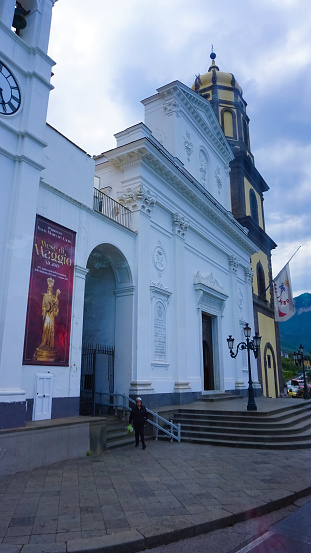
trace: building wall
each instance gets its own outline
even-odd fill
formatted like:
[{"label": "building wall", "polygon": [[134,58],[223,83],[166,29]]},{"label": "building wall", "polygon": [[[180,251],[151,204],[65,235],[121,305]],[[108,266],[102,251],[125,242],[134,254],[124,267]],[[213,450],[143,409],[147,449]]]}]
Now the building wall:
[{"label": "building wall", "polygon": [[260,196],[248,180],[244,177],[244,185],[245,197],[246,215],[247,215],[251,216],[250,197],[250,189],[251,191],[252,189],[255,194],[257,200],[258,212],[259,226],[264,229],[263,220],[263,215],[262,211],[261,198]]},{"label": "building wall", "polygon": [[[275,338],[275,329],[274,327],[275,323],[273,318],[267,318],[263,313],[258,313],[258,319],[261,337],[260,359],[262,372],[262,385],[264,394],[268,397],[278,397],[280,388],[279,377],[277,367],[277,360],[276,356],[277,350],[277,346]],[[269,362],[268,356],[270,356],[270,360]]]},{"label": "building wall", "polygon": [[270,281],[269,268],[268,261],[267,257],[265,253],[260,251],[251,257],[251,261],[252,269],[254,273],[253,284],[253,290],[254,294],[258,295],[258,287],[257,276],[256,272],[257,264],[260,263],[264,271],[265,279],[265,288],[268,288],[266,291],[266,298],[269,303],[271,298],[270,286],[268,289]]}]

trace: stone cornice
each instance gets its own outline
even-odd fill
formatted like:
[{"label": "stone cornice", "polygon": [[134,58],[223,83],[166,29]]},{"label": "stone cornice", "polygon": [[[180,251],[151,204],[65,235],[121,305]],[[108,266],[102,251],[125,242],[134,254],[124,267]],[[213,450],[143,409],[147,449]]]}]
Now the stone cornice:
[{"label": "stone cornice", "polygon": [[[210,103],[179,81],[176,81],[158,89],[157,92],[165,98],[165,106],[169,103],[174,106],[174,111],[179,115],[182,108],[188,113],[193,121],[197,124],[198,128],[204,136],[209,138],[211,143],[215,146],[216,150],[220,151],[225,158],[227,163],[233,160],[234,156]],[[207,121],[205,120],[200,111],[205,113]],[[148,99],[143,102],[148,104]]]},{"label": "stone cornice", "polygon": [[[227,211],[178,161],[154,138],[143,138],[105,153],[103,155],[106,159],[116,167],[121,168],[125,167],[130,163],[134,163],[139,165],[139,162],[148,166],[153,170],[168,184],[172,186],[211,221],[218,226],[235,241],[243,247],[251,255],[258,251],[248,236],[248,230],[238,223],[231,212]],[[161,198],[158,194],[156,203],[161,204]]]}]

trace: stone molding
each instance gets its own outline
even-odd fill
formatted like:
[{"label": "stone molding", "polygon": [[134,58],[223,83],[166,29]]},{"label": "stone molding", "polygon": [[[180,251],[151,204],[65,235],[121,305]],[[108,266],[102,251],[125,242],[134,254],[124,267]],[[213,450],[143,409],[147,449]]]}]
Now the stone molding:
[{"label": "stone molding", "polygon": [[78,265],[75,265],[74,270],[74,274],[75,276],[84,280],[85,280],[86,277],[89,271],[90,270],[86,268]]},{"label": "stone molding", "polygon": [[[197,181],[193,178],[183,173],[183,169],[179,162],[174,158],[167,155],[166,160],[151,150],[147,144],[131,152],[131,154],[139,156],[140,162],[144,161],[162,177],[166,181],[170,184],[209,219],[217,225],[230,237],[245,248],[250,256],[257,251],[255,247],[248,237],[248,230],[240,225],[231,212],[227,210]],[[135,202],[135,197],[132,198],[133,192],[132,188],[128,188],[123,191],[118,193],[119,203],[130,204]],[[111,161],[116,167],[121,168],[125,154],[119,154]],[[154,197],[153,202],[161,202],[161,198]],[[143,139],[145,140],[152,143],[152,139]],[[203,193],[205,199],[201,198]]]},{"label": "stone molding", "polygon": [[198,271],[194,278],[194,286],[197,296],[197,309],[217,316],[221,316],[223,312],[225,306],[225,302],[228,297],[228,295],[220,285],[216,279],[214,278],[212,273],[206,277],[203,277]]},{"label": "stone molding", "polygon": [[189,222],[182,216],[178,213],[174,213],[172,217],[172,221],[173,231],[174,234],[180,236],[181,238],[185,238],[185,235],[188,229],[188,226]]},{"label": "stone molding", "polygon": [[154,391],[154,389],[151,381],[131,381],[130,383],[130,387],[129,392],[131,393],[142,394],[146,392]]},{"label": "stone molding", "polygon": [[124,191],[118,193],[118,199],[120,203],[125,205],[133,210],[138,209],[150,216],[156,201],[156,198],[149,193],[151,192],[142,185],[140,185],[133,188],[129,187]]},{"label": "stone molding", "polygon": [[193,144],[191,141],[191,139],[189,131],[186,131],[186,136],[184,136],[184,147],[186,151],[188,163],[190,160],[190,156],[192,155],[193,151]]},{"label": "stone molding", "polygon": [[231,255],[230,257],[229,255],[229,269],[233,274],[237,275],[239,263],[238,262],[238,258],[235,256]]},{"label": "stone molding", "polygon": [[245,281],[248,283],[252,285],[253,281],[253,277],[254,273],[251,267],[244,267],[245,277]]},{"label": "stone molding", "polygon": [[163,107],[166,115],[170,116],[175,114],[178,117],[180,117],[180,105],[174,94],[174,93],[171,89],[170,91],[166,91],[164,94],[164,103]]},{"label": "stone molding", "polygon": [[189,382],[180,381],[176,381],[174,385],[174,391],[176,392],[180,392],[187,391],[191,390],[191,386],[190,386]]},{"label": "stone molding", "polygon": [[203,276],[199,271],[195,274],[194,279],[194,284],[202,284],[207,287],[221,293],[221,294],[225,294],[225,290],[224,289],[218,282],[214,277],[212,272],[208,276]]}]

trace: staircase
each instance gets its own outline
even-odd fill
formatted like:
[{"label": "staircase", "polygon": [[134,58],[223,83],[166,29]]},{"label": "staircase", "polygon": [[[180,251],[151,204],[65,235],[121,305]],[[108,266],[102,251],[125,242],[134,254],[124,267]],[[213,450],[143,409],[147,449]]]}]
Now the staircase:
[{"label": "staircase", "polygon": [[219,392],[215,393],[206,393],[203,395],[199,397],[198,401],[202,402],[212,402],[212,403],[221,401],[226,400],[232,400],[243,399],[243,396],[241,395],[226,393],[222,393]]},{"label": "staircase", "polygon": [[311,402],[290,405],[267,412],[251,411],[231,411],[188,408],[179,408],[172,417],[175,424],[181,423],[181,441],[186,442],[232,447],[270,449],[296,449],[311,448]]},{"label": "staircase", "polygon": [[135,441],[134,434],[126,434],[126,427],[128,426],[128,422],[117,417],[113,415],[108,417],[107,426],[106,449],[110,449],[130,444],[134,444]]}]

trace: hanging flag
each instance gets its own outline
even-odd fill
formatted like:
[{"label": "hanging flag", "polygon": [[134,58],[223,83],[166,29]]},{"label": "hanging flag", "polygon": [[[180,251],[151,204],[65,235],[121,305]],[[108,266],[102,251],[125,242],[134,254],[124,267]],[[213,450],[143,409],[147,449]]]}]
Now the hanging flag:
[{"label": "hanging flag", "polygon": [[273,282],[274,290],[274,299],[275,317],[275,321],[280,322],[286,321],[292,317],[295,313],[295,307],[292,294],[291,282],[290,281],[289,264],[287,263],[281,271]]}]

